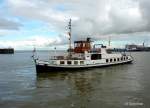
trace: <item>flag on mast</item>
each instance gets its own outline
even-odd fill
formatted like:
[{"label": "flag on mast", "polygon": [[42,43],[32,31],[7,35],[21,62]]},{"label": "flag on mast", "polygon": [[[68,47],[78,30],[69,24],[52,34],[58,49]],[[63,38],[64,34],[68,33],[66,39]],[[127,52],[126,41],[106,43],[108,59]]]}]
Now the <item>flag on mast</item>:
[{"label": "flag on mast", "polygon": [[71,33],[69,32],[68,31],[69,39],[69,41],[71,37]]}]

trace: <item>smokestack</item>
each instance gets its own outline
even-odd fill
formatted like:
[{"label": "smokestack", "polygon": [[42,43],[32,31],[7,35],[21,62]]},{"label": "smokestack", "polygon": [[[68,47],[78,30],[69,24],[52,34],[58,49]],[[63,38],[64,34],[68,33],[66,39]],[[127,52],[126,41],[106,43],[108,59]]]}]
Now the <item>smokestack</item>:
[{"label": "smokestack", "polygon": [[87,40],[89,43],[91,40],[91,38],[88,37]]}]

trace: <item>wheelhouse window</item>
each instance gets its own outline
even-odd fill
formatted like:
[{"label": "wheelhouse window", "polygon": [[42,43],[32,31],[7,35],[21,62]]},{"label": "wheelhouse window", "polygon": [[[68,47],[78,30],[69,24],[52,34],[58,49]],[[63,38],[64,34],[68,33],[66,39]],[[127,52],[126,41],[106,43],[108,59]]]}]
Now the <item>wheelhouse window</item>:
[{"label": "wheelhouse window", "polygon": [[107,49],[106,51],[109,55],[110,53],[111,55],[112,51],[111,49]]},{"label": "wheelhouse window", "polygon": [[65,64],[65,62],[64,61],[60,61],[60,64]]},{"label": "wheelhouse window", "polygon": [[84,61],[80,61],[80,64],[84,64]]},{"label": "wheelhouse window", "polygon": [[116,58],[114,58],[114,62],[116,62]]},{"label": "wheelhouse window", "polygon": [[78,61],[74,61],[74,64],[77,65],[78,63]]},{"label": "wheelhouse window", "polygon": [[67,61],[67,64],[71,65],[71,61]]},{"label": "wheelhouse window", "polygon": [[91,56],[91,60],[94,60],[101,59],[101,54],[92,54]]}]

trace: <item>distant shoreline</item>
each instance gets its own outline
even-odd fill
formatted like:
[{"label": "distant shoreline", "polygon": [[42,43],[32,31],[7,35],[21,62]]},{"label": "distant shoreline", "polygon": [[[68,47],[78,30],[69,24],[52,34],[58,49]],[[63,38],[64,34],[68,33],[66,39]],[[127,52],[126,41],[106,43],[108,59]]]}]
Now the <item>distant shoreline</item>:
[{"label": "distant shoreline", "polygon": [[14,54],[14,48],[0,48],[0,54]]}]

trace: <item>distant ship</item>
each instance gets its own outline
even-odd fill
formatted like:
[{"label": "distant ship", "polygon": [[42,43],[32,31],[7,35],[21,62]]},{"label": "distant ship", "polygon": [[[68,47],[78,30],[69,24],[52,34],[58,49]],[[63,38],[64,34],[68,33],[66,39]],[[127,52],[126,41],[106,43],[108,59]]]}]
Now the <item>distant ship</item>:
[{"label": "distant ship", "polygon": [[150,51],[150,47],[149,46],[145,46],[143,42],[143,45],[131,44],[129,44],[125,45],[125,48],[110,48],[109,51],[116,52],[139,52],[146,51]]},{"label": "distant ship", "polygon": [[88,38],[85,40],[74,41],[74,48],[71,47],[71,19],[68,26],[69,30],[68,34],[69,36],[69,47],[68,54],[66,55],[59,56],[55,56],[50,59],[46,61],[37,59],[33,56],[35,62],[37,74],[39,72],[53,72],[66,70],[70,70],[85,69],[99,67],[109,66],[121,64],[132,63],[133,59],[132,56],[120,53],[113,53],[107,50],[107,47],[102,44],[94,44],[92,48],[91,43],[92,42],[90,38]]},{"label": "distant ship", "polygon": [[14,54],[14,48],[0,48],[0,54]]},{"label": "distant ship", "polygon": [[143,45],[129,44],[125,46],[125,50],[128,51],[150,51],[150,47],[144,45],[144,42]]}]

